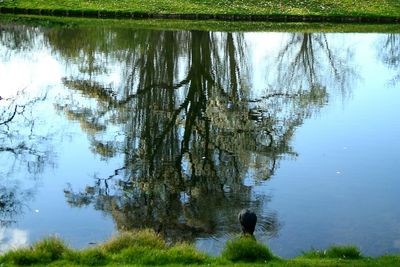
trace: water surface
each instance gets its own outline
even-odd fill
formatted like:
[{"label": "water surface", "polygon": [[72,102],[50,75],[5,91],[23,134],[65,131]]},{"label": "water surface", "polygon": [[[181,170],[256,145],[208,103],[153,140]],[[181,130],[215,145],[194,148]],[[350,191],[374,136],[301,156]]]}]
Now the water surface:
[{"label": "water surface", "polygon": [[236,217],[241,208],[251,208],[259,216],[255,237],[272,248],[274,253],[284,257],[291,257],[311,248],[324,248],[332,244],[355,244],[366,254],[371,256],[400,252],[400,212],[398,208],[400,185],[400,140],[400,105],[400,35],[396,34],[225,32],[140,30],[123,27],[40,28],[5,24],[0,26],[0,251],[29,244],[48,235],[57,234],[74,247],[83,247],[105,240],[118,231],[151,227],[171,241],[193,241],[201,250],[218,255],[227,240],[241,232]]}]

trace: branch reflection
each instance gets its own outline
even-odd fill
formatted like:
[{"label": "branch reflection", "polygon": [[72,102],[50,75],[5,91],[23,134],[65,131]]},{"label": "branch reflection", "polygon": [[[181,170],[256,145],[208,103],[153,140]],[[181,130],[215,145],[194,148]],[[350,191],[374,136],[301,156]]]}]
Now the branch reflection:
[{"label": "branch reflection", "polygon": [[391,81],[390,82],[394,85],[396,85],[400,80],[400,35],[398,34],[387,34],[384,38],[384,42],[378,42],[383,46],[379,46],[378,49],[379,56],[383,63],[389,67],[391,69],[395,71],[395,73]]},{"label": "branch reflection", "polygon": [[[314,95],[323,93],[322,91],[317,92],[319,88],[327,93],[330,90],[335,90],[341,92],[342,96],[347,96],[357,75],[351,65],[353,54],[351,48],[344,49],[342,45],[339,48],[338,40],[332,38],[328,38],[328,34],[324,33],[291,33],[285,42],[277,56],[276,61],[278,67],[277,76],[275,84],[284,89],[310,90],[314,91]],[[327,101],[327,96],[320,98],[322,100]]]},{"label": "branch reflection", "polygon": [[46,95],[35,97],[27,95],[23,89],[13,95],[0,100],[0,160],[2,164],[0,171],[0,226],[8,227],[16,222],[16,218],[22,214],[26,205],[33,197],[36,190],[35,181],[32,186],[29,182],[20,183],[17,173],[23,172],[24,177],[30,176],[34,177],[43,171],[44,167],[52,163],[52,152],[51,146],[48,141],[48,136],[41,134],[33,115],[35,107],[46,99]]}]

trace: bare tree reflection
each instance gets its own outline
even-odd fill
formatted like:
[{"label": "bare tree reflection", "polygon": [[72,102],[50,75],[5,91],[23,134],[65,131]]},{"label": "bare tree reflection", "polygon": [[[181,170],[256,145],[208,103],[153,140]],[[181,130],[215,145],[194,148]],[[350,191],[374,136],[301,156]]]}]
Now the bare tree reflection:
[{"label": "bare tree reflection", "polygon": [[[35,123],[35,119],[33,116],[33,110],[38,103],[44,101],[47,97],[46,93],[42,96],[29,98],[29,97],[22,89],[16,96],[6,99],[2,99],[2,102],[0,106],[0,140],[1,144],[0,149],[0,153],[7,153],[14,157],[13,164],[10,165],[15,167],[15,162],[24,163],[30,173],[35,174],[41,172],[45,164],[51,162],[51,150],[47,148],[49,144],[47,143],[48,137],[36,133]],[[8,175],[16,169],[12,168],[4,175]],[[3,168],[3,173],[7,168]]]},{"label": "bare tree reflection", "polygon": [[394,76],[391,81],[391,83],[395,85],[396,84],[400,81],[400,35],[398,34],[387,34],[384,38],[386,39],[379,43],[382,43],[382,46],[379,46],[378,52],[380,57],[384,64],[388,66],[389,68],[394,70],[396,72]]},{"label": "bare tree reflection", "polygon": [[[0,45],[2,49],[0,51],[0,55],[3,60],[8,60],[13,53],[32,50],[34,43],[36,48],[39,46],[45,46],[45,42],[41,37],[43,36],[41,29],[29,26],[25,26],[10,24],[0,24]],[[42,42],[37,42],[41,39]]]},{"label": "bare tree reflection", "polygon": [[0,225],[7,226],[15,222],[15,218],[23,213],[26,203],[33,197],[35,190],[35,186],[30,186],[29,182],[23,185],[15,175],[22,170],[25,177],[29,174],[34,178],[38,173],[42,172],[44,167],[52,162],[52,156],[48,137],[38,133],[36,122],[33,115],[35,107],[46,99],[46,94],[36,97],[27,95],[23,89],[11,96],[0,100],[0,159],[1,163],[0,176]]},{"label": "bare tree reflection", "polygon": [[284,90],[292,90],[311,91],[314,95],[322,93],[321,90],[327,92],[327,89],[334,90],[339,90],[344,97],[350,92],[351,84],[357,76],[350,64],[353,53],[350,49],[344,50],[343,47],[334,50],[331,43],[328,39],[326,33],[290,33],[288,39],[284,41],[286,43],[278,54],[277,59],[278,67],[276,84]]},{"label": "bare tree reflection", "polygon": [[23,213],[23,210],[27,202],[31,200],[34,194],[34,189],[25,189],[21,188],[19,184],[13,184],[13,182],[8,181],[4,178],[0,178],[0,227],[7,227],[11,225],[16,222],[16,217]]},{"label": "bare tree reflection", "polygon": [[[15,223],[17,217],[24,213],[27,204],[32,198],[35,192],[35,185],[31,186],[30,183],[22,183],[17,177],[21,170],[25,179],[30,174],[34,177],[43,170],[44,166],[52,162],[47,136],[39,134],[33,113],[36,106],[46,100],[46,94],[39,96],[30,95],[24,90],[20,90],[11,92],[3,87],[0,94],[0,196],[0,227],[8,227]],[[43,37],[40,29],[27,26],[20,26],[9,24],[0,24],[0,55],[2,60],[6,62],[13,53],[25,52],[39,47],[45,43],[36,42]]]}]

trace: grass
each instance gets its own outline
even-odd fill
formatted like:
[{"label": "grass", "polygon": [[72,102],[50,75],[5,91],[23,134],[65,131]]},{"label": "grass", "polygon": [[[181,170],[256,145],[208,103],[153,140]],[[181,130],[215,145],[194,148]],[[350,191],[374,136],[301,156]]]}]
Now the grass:
[{"label": "grass", "polygon": [[100,16],[115,17],[125,17],[134,15],[147,17],[173,15],[173,17],[200,18],[239,19],[243,20],[254,19],[266,19],[267,15],[269,18],[288,19],[283,16],[302,16],[296,20],[304,20],[303,16],[310,17],[333,17],[374,18],[378,17],[385,18],[399,18],[400,10],[400,1],[396,0],[371,0],[365,1],[343,0],[230,0],[108,0],[4,0],[0,3],[0,7],[17,8],[18,12],[33,13],[41,13],[59,15],[90,16],[98,16],[100,11]]},{"label": "grass", "polygon": [[275,258],[271,251],[265,246],[255,241],[253,237],[249,236],[243,236],[245,237],[238,238],[232,241],[228,241],[225,249],[222,253],[222,257],[233,262],[243,261],[246,262],[265,262],[270,261]]},{"label": "grass", "polygon": [[118,236],[114,237],[102,244],[81,250],[74,250],[65,245],[61,239],[52,237],[44,239],[34,244],[29,248],[23,248],[12,250],[0,256],[0,266],[235,266],[239,267],[262,266],[391,266],[400,266],[400,255],[388,255],[376,258],[365,257],[361,255],[359,249],[353,246],[333,246],[325,250],[313,250],[293,259],[281,259],[273,254],[266,246],[257,242],[253,237],[241,237],[228,242],[225,249],[220,257],[211,257],[197,250],[193,245],[182,243],[168,246],[163,239],[153,231],[149,230],[142,231],[122,233]]},{"label": "grass", "polygon": [[350,259],[358,259],[362,258],[361,252],[360,251],[357,247],[353,246],[333,246],[325,250],[312,250],[308,252],[303,253],[303,257],[308,258],[318,258],[320,259],[325,258],[329,258]]},{"label": "grass", "polygon": [[4,262],[13,264],[18,265],[30,265],[40,263],[48,263],[56,261],[62,258],[65,253],[71,253],[71,251],[65,244],[61,239],[54,237],[50,237],[42,240],[36,243],[30,248],[24,248],[11,251],[2,256],[0,262]]},{"label": "grass", "polygon": [[125,232],[118,236],[114,237],[100,246],[108,253],[114,254],[118,253],[125,249],[132,247],[137,247],[145,249],[150,248],[159,250],[163,250],[167,247],[164,240],[162,239],[151,230],[144,230],[137,232]]},{"label": "grass", "polygon": [[[92,247],[94,248],[89,248],[79,251],[72,251],[72,250],[62,255],[64,256],[58,260],[62,262],[66,265],[67,263],[70,264],[88,266],[100,266],[108,264],[111,260],[111,256],[105,252],[105,251],[98,247]],[[57,261],[54,262],[57,263]]]}]

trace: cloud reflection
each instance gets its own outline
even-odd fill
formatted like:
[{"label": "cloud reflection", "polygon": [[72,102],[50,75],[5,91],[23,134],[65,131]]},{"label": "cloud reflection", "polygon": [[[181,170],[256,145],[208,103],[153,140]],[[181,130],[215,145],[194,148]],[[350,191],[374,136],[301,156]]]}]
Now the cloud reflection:
[{"label": "cloud reflection", "polygon": [[4,228],[0,228],[0,252],[4,252],[13,249],[26,246],[28,245],[28,231],[14,228],[15,229]]}]

